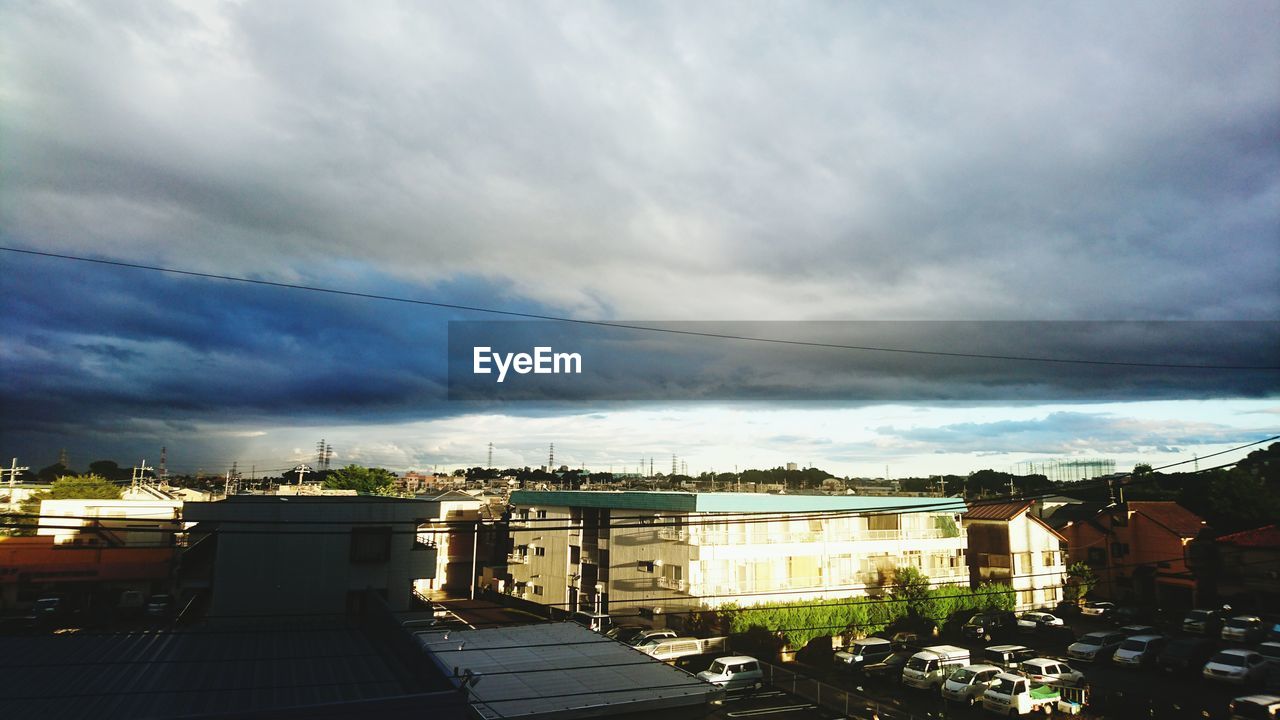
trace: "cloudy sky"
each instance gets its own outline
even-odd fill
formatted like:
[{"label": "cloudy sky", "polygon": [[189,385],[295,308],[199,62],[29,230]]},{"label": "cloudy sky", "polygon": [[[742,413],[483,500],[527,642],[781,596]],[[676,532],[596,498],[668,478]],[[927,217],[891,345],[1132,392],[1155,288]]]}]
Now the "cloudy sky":
[{"label": "cloudy sky", "polygon": [[[744,321],[769,338],[848,326],[828,321],[881,321],[875,344],[843,330],[827,342],[1008,355],[1216,366],[1171,372],[1131,367],[1119,376],[1076,365],[931,360],[917,365],[883,354],[830,349],[794,358],[719,340],[631,335],[610,381],[628,388],[663,382],[679,391],[554,402],[449,400],[448,322],[490,319],[475,313],[179,276],[0,251],[0,454],[39,468],[65,447],[76,461],[154,459],[165,444],[175,470],[286,466],[325,437],[345,460],[402,468],[480,464],[493,441],[496,464],[541,464],[552,441],[562,462],[606,469],[679,454],[693,471],[799,462],[857,475],[958,472],[1043,457],[1105,457],[1162,464],[1280,433],[1277,372],[1220,369],[1222,365],[1280,366],[1280,7],[1273,2],[1161,3],[881,3],[454,3],[7,3],[0,10],[0,246],[534,314],[632,322]],[[1035,321],[1025,333],[934,332],[918,321]],[[1067,322],[1116,323],[1073,343]],[[722,391],[725,376],[778,392]]]}]

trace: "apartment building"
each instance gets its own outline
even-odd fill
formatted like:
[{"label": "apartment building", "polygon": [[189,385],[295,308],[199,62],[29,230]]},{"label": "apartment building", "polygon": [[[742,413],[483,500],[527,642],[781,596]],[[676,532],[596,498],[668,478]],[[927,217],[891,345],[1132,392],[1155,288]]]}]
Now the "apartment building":
[{"label": "apartment building", "polygon": [[419,542],[437,546],[437,564],[433,578],[418,580],[414,588],[424,594],[436,591],[465,594],[474,583],[477,563],[477,543],[485,500],[462,492],[448,491],[443,493],[419,495],[417,499],[437,503],[439,511],[419,528]]},{"label": "apartment building", "polygon": [[965,506],[957,499],[627,491],[517,491],[512,493],[511,552],[507,562],[514,595],[555,607],[606,611],[761,603],[879,593],[900,565],[915,566],[937,583],[969,585],[969,571],[965,559],[966,535],[958,520]]},{"label": "apartment building", "polygon": [[1065,550],[1066,538],[1040,519],[1034,511],[1035,501],[1019,501],[1006,503],[978,505],[969,509],[962,518],[968,537],[968,557],[972,583],[997,582],[1008,584],[1014,589],[1018,611],[1052,606],[1063,598],[1062,586],[1065,580],[1066,566]]}]

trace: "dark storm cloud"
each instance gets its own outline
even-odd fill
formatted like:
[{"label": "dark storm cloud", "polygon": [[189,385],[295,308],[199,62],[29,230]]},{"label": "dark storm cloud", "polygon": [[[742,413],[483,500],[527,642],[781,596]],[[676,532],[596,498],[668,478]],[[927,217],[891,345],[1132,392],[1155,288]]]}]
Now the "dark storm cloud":
[{"label": "dark storm cloud", "polygon": [[1066,6],[646,5],[471,4],[450,8],[308,2],[206,6],[33,4],[4,11],[3,155],[8,181],[0,211],[14,236],[27,244],[196,263],[206,268],[293,273],[313,257],[359,258],[410,279],[476,275],[500,279],[536,301],[596,317],[835,318],[1231,319],[1275,317],[1280,190],[1280,89],[1280,10],[1270,3],[1074,3]]}]

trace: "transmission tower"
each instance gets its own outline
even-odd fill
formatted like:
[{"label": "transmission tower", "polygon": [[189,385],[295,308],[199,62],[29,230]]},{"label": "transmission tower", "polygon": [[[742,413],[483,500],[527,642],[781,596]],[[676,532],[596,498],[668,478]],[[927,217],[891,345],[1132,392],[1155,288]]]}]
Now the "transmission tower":
[{"label": "transmission tower", "polygon": [[162,484],[167,484],[167,447],[162,446],[162,450],[159,463],[158,473]]},{"label": "transmission tower", "polygon": [[331,461],[334,453],[331,445],[327,444],[325,446],[323,469],[325,470],[329,470],[331,465]]},{"label": "transmission tower", "polygon": [[548,472],[554,472],[554,443],[551,443],[549,447]]},{"label": "transmission tower", "polygon": [[677,474],[677,457],[673,452],[672,458],[671,475],[674,476]]},{"label": "transmission tower", "polygon": [[487,468],[492,470],[493,466],[493,449],[494,447],[492,441],[488,445]]}]

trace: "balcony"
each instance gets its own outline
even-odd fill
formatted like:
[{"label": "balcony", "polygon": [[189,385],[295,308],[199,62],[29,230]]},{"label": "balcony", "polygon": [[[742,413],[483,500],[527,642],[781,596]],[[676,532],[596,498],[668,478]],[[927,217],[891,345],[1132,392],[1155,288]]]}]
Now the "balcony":
[{"label": "balcony", "polygon": [[678,542],[684,542],[688,540],[688,531],[682,527],[661,527],[658,532],[659,539]]},{"label": "balcony", "polygon": [[517,553],[510,553],[507,557],[507,564],[528,564],[528,558],[527,554]]},{"label": "balcony", "polygon": [[685,591],[687,586],[684,580],[680,579],[675,579],[663,576],[659,576],[656,580],[658,587],[678,591]]}]

